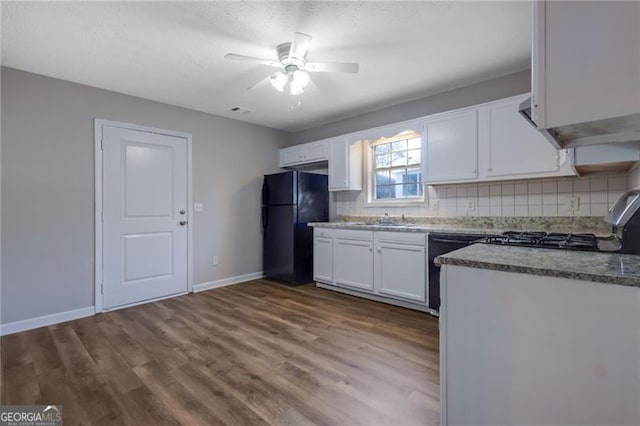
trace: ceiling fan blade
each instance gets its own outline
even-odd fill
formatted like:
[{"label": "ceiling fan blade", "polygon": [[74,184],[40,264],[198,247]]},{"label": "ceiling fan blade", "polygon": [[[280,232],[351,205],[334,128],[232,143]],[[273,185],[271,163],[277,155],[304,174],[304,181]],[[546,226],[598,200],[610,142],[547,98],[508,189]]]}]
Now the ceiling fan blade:
[{"label": "ceiling fan blade", "polygon": [[226,59],[247,62],[261,64],[276,67],[282,67],[279,61],[242,55],[229,53],[224,56],[225,60]]},{"label": "ceiling fan blade", "polygon": [[358,73],[359,69],[359,63],[342,63],[336,62],[332,63],[316,62],[305,63],[304,70],[311,72],[331,72],[354,73]]},{"label": "ceiling fan blade", "polygon": [[289,58],[304,59],[309,47],[312,37],[306,34],[295,32],[293,35],[293,40],[292,40],[289,54]]},{"label": "ceiling fan blade", "polygon": [[266,85],[269,81],[272,75],[268,75],[264,78],[255,83],[247,88],[247,90],[251,90],[256,88],[259,87]]}]

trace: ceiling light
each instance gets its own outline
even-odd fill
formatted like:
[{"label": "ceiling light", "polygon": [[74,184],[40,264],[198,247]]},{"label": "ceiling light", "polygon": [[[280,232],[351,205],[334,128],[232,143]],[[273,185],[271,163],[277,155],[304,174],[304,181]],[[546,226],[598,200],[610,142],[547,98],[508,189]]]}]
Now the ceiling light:
[{"label": "ceiling light", "polygon": [[309,75],[305,72],[300,70],[295,70],[297,71],[293,72],[290,84],[290,95],[298,95],[304,92],[305,88],[309,85],[310,79]]},{"label": "ceiling light", "polygon": [[273,87],[280,92],[282,92],[283,91],[285,86],[289,79],[288,75],[282,72],[277,72],[270,77],[270,81]]}]

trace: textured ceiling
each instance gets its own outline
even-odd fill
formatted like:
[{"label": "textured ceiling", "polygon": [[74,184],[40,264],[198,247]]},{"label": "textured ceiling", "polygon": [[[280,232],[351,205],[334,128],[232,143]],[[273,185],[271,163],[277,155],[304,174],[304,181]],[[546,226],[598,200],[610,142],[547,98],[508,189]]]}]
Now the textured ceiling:
[{"label": "textured ceiling", "polygon": [[[2,63],[6,66],[289,131],[296,131],[529,67],[530,43],[530,6],[528,2],[394,2],[9,2],[2,3]],[[360,74],[312,74],[315,85],[298,97],[281,94],[266,84],[250,91],[245,89],[274,70],[266,66],[224,60],[223,55],[229,52],[275,59],[275,46],[290,40],[294,30],[310,34],[313,39],[307,59],[313,61],[354,61],[360,64]],[[237,104],[256,111],[250,114],[238,114],[230,111]]]}]

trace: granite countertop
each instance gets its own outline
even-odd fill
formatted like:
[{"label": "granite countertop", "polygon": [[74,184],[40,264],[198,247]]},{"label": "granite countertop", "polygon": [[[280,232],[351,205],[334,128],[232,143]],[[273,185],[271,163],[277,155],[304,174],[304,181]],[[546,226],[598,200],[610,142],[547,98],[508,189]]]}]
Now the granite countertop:
[{"label": "granite countertop", "polygon": [[403,226],[379,224],[370,224],[359,222],[316,222],[307,224],[308,226],[322,228],[338,229],[361,230],[380,231],[403,232],[426,233],[438,232],[457,233],[487,235],[494,235],[502,232],[505,230],[492,228],[492,229],[436,224],[432,225],[424,224],[408,224]]},{"label": "granite countertop", "polygon": [[[489,235],[501,233],[505,231],[535,231],[569,233],[591,233],[601,236],[609,236],[612,228],[600,217],[461,217],[405,217],[393,216],[389,217],[379,216],[338,216],[333,222],[311,223],[310,226],[329,228],[402,232],[436,232],[469,233],[484,235]],[[380,225],[379,221],[385,221],[410,224],[412,226],[394,226]]]},{"label": "granite countertop", "polygon": [[474,244],[438,257],[434,260],[437,265],[445,264],[503,271],[599,282],[629,286],[640,287],[640,256],[612,253],[530,248],[481,244]]}]

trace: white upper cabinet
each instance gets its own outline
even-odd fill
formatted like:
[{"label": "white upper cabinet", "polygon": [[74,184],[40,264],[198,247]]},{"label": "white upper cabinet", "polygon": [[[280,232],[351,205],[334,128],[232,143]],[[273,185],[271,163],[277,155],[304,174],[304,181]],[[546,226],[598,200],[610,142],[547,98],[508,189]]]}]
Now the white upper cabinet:
[{"label": "white upper cabinet", "polygon": [[424,168],[425,183],[430,184],[455,183],[473,180],[482,181],[576,175],[573,165],[573,150],[558,150],[550,144],[544,136],[529,124],[518,112],[518,105],[528,98],[530,94],[525,94],[427,118],[425,135],[426,157]]},{"label": "white upper cabinet", "polygon": [[320,141],[312,142],[287,148],[280,149],[280,168],[316,163],[328,160],[328,149],[327,140],[322,140]]},{"label": "white upper cabinet", "polygon": [[455,181],[472,180],[478,178],[478,121],[476,109],[467,109],[448,113],[439,114],[433,118],[427,118],[425,122],[425,134],[423,138],[426,159],[423,163],[424,173],[426,183],[437,183]]},{"label": "white upper cabinet", "polygon": [[546,138],[534,128],[519,114],[518,109],[519,104],[528,98],[528,94],[486,104],[479,109],[480,145],[481,149],[480,162],[482,166],[480,173],[480,178],[521,177],[547,176],[575,174],[571,167],[570,154],[567,150],[558,150],[548,142]]},{"label": "white upper cabinet", "polygon": [[284,148],[280,150],[280,167],[285,167],[298,164],[302,164],[304,161],[304,150],[302,145],[288,148]]},{"label": "white upper cabinet", "polygon": [[532,88],[533,94],[532,115],[539,128],[548,128],[640,113],[640,1],[534,1],[533,7]]},{"label": "white upper cabinet", "polygon": [[358,190],[362,190],[362,142],[359,140],[355,141],[347,136],[341,136],[328,140],[329,162],[328,161],[329,191]]}]

